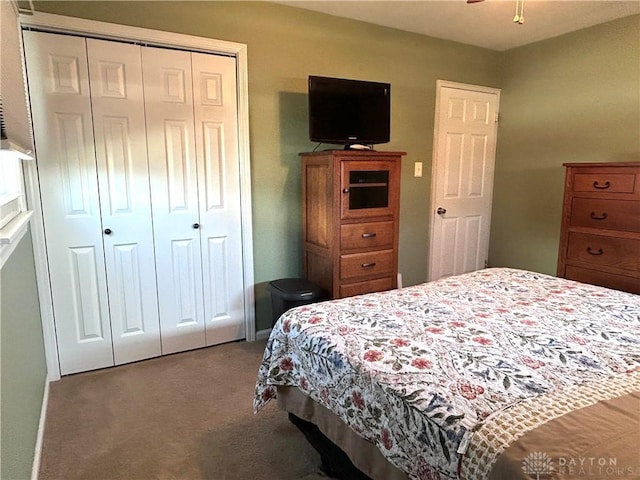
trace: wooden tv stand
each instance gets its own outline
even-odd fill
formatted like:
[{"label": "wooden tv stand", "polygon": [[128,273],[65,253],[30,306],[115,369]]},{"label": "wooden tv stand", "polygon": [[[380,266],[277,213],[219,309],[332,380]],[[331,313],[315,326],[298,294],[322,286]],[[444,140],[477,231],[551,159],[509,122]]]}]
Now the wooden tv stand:
[{"label": "wooden tv stand", "polygon": [[333,299],[397,288],[400,179],[400,161],[405,152],[385,152],[365,150],[332,150],[302,154],[303,206],[303,257],[305,277],[328,291]]}]

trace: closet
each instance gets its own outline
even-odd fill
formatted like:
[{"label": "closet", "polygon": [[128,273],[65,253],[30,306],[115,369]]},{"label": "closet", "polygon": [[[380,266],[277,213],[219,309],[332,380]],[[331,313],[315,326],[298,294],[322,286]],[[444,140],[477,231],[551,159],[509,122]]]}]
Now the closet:
[{"label": "closet", "polygon": [[43,216],[60,371],[64,375],[245,338],[237,116],[236,65],[232,57],[45,32],[23,31]]}]

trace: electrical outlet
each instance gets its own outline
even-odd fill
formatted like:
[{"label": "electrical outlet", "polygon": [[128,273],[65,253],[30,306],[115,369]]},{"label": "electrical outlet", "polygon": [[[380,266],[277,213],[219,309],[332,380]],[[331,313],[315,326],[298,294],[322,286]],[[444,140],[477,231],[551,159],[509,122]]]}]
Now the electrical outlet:
[{"label": "electrical outlet", "polygon": [[422,162],[415,162],[414,165],[414,177],[422,177]]}]

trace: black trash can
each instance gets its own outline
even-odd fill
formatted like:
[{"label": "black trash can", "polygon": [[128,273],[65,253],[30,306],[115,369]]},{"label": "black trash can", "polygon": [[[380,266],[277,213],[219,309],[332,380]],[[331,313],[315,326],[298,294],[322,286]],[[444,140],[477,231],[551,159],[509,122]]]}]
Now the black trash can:
[{"label": "black trash can", "polygon": [[278,320],[281,315],[291,308],[330,299],[328,293],[317,285],[303,278],[286,278],[269,282],[268,289],[271,295],[273,318],[273,325]]}]

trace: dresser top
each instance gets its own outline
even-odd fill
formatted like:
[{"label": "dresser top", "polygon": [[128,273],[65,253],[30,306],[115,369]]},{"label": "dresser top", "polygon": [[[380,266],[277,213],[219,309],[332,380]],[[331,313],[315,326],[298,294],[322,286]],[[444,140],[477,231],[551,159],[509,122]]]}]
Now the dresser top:
[{"label": "dresser top", "polygon": [[640,161],[633,161],[631,162],[608,162],[576,163],[563,163],[563,166],[568,167],[616,167],[620,166],[621,167],[640,167]]},{"label": "dresser top", "polygon": [[306,156],[319,155],[328,155],[351,156],[355,157],[360,156],[374,156],[378,155],[382,156],[387,155],[397,155],[401,156],[406,155],[406,152],[390,151],[365,150],[347,149],[331,149],[329,150],[322,150],[311,152],[304,152],[299,154]]}]

